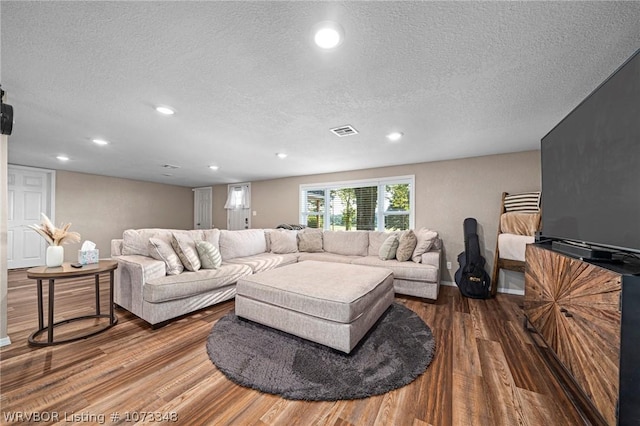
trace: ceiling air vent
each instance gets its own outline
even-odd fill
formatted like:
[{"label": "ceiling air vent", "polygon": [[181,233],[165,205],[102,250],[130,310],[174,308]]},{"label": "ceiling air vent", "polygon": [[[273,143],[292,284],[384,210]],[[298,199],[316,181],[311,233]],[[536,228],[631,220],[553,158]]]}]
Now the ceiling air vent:
[{"label": "ceiling air vent", "polygon": [[180,166],[169,164],[166,164],[162,165],[163,168],[168,169],[176,169],[180,168]]},{"label": "ceiling air vent", "polygon": [[346,125],[335,128],[329,130],[339,137],[344,137],[353,135],[358,134],[358,132],[355,128],[350,125]]}]

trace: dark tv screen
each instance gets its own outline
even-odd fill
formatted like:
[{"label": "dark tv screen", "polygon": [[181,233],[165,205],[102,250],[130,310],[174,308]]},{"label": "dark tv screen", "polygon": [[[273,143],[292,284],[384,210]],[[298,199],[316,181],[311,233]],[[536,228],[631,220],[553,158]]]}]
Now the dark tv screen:
[{"label": "dark tv screen", "polygon": [[542,180],[542,237],[576,242],[631,251],[640,253],[640,49],[543,138],[541,144]]}]

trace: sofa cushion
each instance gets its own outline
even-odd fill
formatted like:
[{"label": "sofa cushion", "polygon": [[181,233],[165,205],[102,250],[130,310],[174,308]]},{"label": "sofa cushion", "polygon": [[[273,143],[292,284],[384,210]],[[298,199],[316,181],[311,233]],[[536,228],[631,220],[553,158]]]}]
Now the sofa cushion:
[{"label": "sofa cushion", "polygon": [[380,248],[387,238],[391,235],[396,235],[400,238],[401,232],[397,231],[388,232],[384,231],[369,231],[369,238],[367,255],[372,256],[378,256],[379,254]]},{"label": "sofa cushion", "polygon": [[298,259],[297,253],[278,254],[270,253],[262,253],[256,255],[231,259],[225,262],[246,265],[250,267],[254,273],[256,273],[272,269],[289,264],[297,263]]},{"label": "sofa cushion", "polygon": [[271,253],[280,254],[294,253],[298,251],[297,238],[297,231],[291,230],[275,230],[270,232],[269,233],[270,245],[270,249]]},{"label": "sofa cushion", "polygon": [[149,240],[144,238],[137,230],[132,229],[128,229],[123,232],[123,240],[122,255],[135,255],[150,256],[150,254],[147,245]]},{"label": "sofa cushion", "polygon": [[212,243],[219,251],[219,246],[220,230],[218,229],[204,229],[206,230],[202,230],[203,236],[202,240]]},{"label": "sofa cushion", "polygon": [[137,230],[131,229],[123,231],[123,242],[122,255],[134,255],[151,256],[148,250],[149,238],[159,238],[170,244],[173,233],[179,233],[188,235],[195,240],[200,240],[204,238],[202,230],[182,230],[155,228],[145,228]]},{"label": "sofa cushion", "polygon": [[200,259],[202,269],[216,269],[220,267],[222,262],[222,259],[218,249],[215,246],[215,245],[208,241],[196,241],[195,243],[197,252]]},{"label": "sofa cushion", "polygon": [[245,257],[267,252],[266,239],[264,230],[260,229],[249,229],[245,230],[221,230],[219,242],[220,247],[220,252],[224,261],[239,257]]},{"label": "sofa cushion", "polygon": [[336,254],[352,256],[366,256],[368,252],[369,236],[368,231],[324,231],[323,238],[323,247],[324,251]]},{"label": "sofa cushion", "polygon": [[201,267],[201,263],[196,249],[195,242],[190,235],[175,232],[172,236],[172,246],[178,256],[186,269],[190,271],[198,271]]},{"label": "sofa cushion", "polygon": [[299,253],[298,260],[300,262],[309,260],[329,262],[340,263],[352,263],[353,260],[362,257],[360,256],[348,256],[325,252],[313,253],[307,253],[303,252]]},{"label": "sofa cushion", "polygon": [[412,258],[413,253],[417,244],[417,238],[413,230],[409,230],[403,233],[399,240],[399,244],[396,253],[396,258],[400,261],[407,261]]},{"label": "sofa cushion", "polygon": [[176,232],[185,234],[191,237],[194,241],[203,240],[204,240],[204,230],[198,229],[194,230],[182,230],[174,231],[171,233],[176,233]]},{"label": "sofa cushion", "polygon": [[251,269],[245,265],[233,264],[223,264],[219,269],[202,269],[196,272],[186,271],[181,274],[170,276],[168,275],[147,281],[143,287],[143,298],[146,302],[153,303],[161,303],[166,301],[180,299],[208,292],[215,289],[236,283],[241,276],[251,275]]},{"label": "sofa cushion", "polygon": [[390,260],[395,258],[397,249],[399,244],[398,236],[394,235],[389,235],[380,248],[378,257],[382,260]]},{"label": "sofa cushion", "polygon": [[183,272],[184,267],[175,251],[171,245],[162,239],[151,237],[148,242],[148,250],[151,257],[157,260],[160,260],[164,262],[166,266],[166,271],[167,275],[177,275]]},{"label": "sofa cushion", "polygon": [[409,262],[400,262],[396,259],[388,260],[382,260],[375,256],[367,256],[365,257],[360,257],[353,260],[352,264],[380,267],[386,268],[393,271],[394,278],[406,280],[426,282],[438,282],[438,267],[419,263]]},{"label": "sofa cushion", "polygon": [[298,242],[298,250],[301,252],[323,252],[323,232],[321,229],[307,228],[298,232],[297,236]]},{"label": "sofa cushion", "polygon": [[421,228],[415,232],[417,239],[416,247],[412,255],[412,260],[417,263],[419,263],[421,259],[422,254],[428,252],[432,247],[436,249],[436,242],[438,239],[438,232],[425,228]]}]

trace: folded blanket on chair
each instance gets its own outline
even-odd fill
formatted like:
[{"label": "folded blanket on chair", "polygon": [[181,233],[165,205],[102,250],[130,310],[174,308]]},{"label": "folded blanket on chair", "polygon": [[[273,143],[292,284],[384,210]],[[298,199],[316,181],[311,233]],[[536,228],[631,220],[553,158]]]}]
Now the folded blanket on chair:
[{"label": "folded blanket on chair", "polygon": [[536,231],[538,231],[540,226],[541,217],[540,213],[507,212],[501,215],[500,222],[500,232],[518,235],[534,236]]}]

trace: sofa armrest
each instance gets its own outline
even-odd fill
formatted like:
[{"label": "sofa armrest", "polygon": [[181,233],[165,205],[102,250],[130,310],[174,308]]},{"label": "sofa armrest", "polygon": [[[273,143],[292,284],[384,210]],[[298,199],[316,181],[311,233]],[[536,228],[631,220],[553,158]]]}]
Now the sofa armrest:
[{"label": "sofa armrest", "polygon": [[163,261],[154,259],[150,257],[139,255],[128,255],[124,256],[118,256],[116,260],[118,261],[119,265],[132,271],[137,275],[141,277],[142,281],[145,282],[151,279],[162,277],[166,275],[166,266]]},{"label": "sofa armrest", "polygon": [[118,256],[122,256],[123,239],[112,239],[111,242],[111,257]]},{"label": "sofa armrest", "polygon": [[146,282],[151,279],[162,277],[166,275],[166,267],[164,262],[149,257],[137,255],[116,256],[115,259],[119,263],[115,274],[114,299],[115,303],[135,314],[142,317],[143,301],[143,289]]},{"label": "sofa armrest", "polygon": [[440,268],[441,254],[441,250],[437,249],[433,250],[431,250],[421,255],[421,263],[434,266],[435,267]]}]

